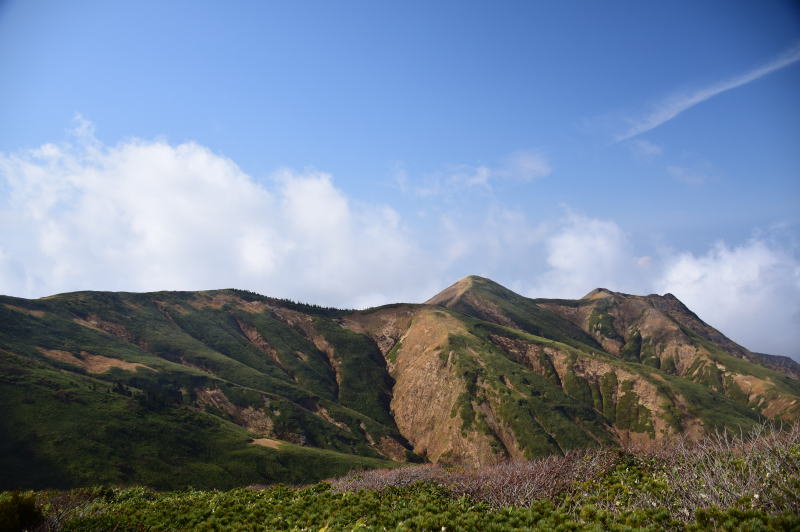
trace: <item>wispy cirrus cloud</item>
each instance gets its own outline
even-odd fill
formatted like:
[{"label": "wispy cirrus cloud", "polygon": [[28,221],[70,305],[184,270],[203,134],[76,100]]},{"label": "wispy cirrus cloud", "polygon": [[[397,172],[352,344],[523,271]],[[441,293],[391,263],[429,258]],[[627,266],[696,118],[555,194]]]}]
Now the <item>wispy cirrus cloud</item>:
[{"label": "wispy cirrus cloud", "polygon": [[646,140],[640,139],[633,139],[627,143],[629,148],[636,157],[642,159],[652,159],[662,155],[664,150],[661,146]]},{"label": "wispy cirrus cloud", "polygon": [[691,167],[672,165],[667,167],[667,172],[675,179],[689,185],[701,185],[707,182],[711,179],[710,173],[711,169],[710,165],[706,163],[699,166]]},{"label": "wispy cirrus cloud", "polygon": [[514,152],[504,157],[495,165],[450,164],[435,172],[429,173],[418,179],[412,179],[401,164],[395,165],[394,178],[397,186],[404,192],[411,192],[421,197],[447,196],[459,192],[472,189],[490,190],[495,182],[502,181],[530,182],[550,175],[553,170],[548,157],[541,150],[524,150]]},{"label": "wispy cirrus cloud", "polygon": [[621,142],[635,137],[653,129],[673,119],[685,111],[717,95],[752,82],[764,76],[800,61],[800,42],[796,44],[774,59],[767,63],[740,75],[688,93],[680,93],[669,97],[657,103],[650,112],[639,118],[632,120],[628,129],[623,133],[616,136],[615,141]]}]

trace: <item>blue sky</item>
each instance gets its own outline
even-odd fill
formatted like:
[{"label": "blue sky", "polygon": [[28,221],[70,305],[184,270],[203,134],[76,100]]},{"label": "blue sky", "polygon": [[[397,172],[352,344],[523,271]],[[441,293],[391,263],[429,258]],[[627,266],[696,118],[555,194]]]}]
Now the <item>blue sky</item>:
[{"label": "blue sky", "polygon": [[528,295],[578,297],[598,285],[630,292],[674,292],[709,322],[750,348],[800,355],[800,97],[800,9],[796,2],[390,2],[118,2],[5,0],[0,11],[0,292],[29,297],[76,289],[195,289],[237,286],[269,294],[344,306],[361,306],[401,299],[419,301],[470,272],[487,275]]}]

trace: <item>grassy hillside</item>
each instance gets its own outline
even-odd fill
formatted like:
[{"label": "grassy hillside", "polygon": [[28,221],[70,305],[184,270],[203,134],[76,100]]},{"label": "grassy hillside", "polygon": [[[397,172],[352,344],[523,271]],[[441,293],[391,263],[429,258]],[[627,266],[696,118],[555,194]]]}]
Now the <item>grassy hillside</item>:
[{"label": "grassy hillside", "polygon": [[310,482],[349,470],[420,461],[473,467],[608,446],[653,445],[678,433],[697,439],[714,430],[745,431],[769,417],[791,422],[800,416],[800,381],[754,362],[760,359],[707,325],[672,296],[634,296],[597,289],[581,300],[533,300],[519,295],[487,279],[468,276],[422,305],[396,304],[360,311],[345,311],[279,300],[240,290],[146,293],[79,292],[32,300],[0,296],[0,451],[1,487],[63,488],[99,482],[146,485],[160,488],[241,486],[252,483]]},{"label": "grassy hillside", "polygon": [[609,354],[629,364],[631,370],[643,365],[701,385],[764,416],[791,422],[800,418],[800,380],[794,377],[794,365],[780,362],[779,357],[766,357],[751,352],[709,326],[671,294],[638,296],[597,289],[578,300],[525,298],[485,278],[470,276],[451,286],[429,301],[490,322],[566,344],[589,356],[602,358]]},{"label": "grassy hillside", "polygon": [[[311,481],[354,468],[385,466],[389,457],[415,459],[385,411],[387,399],[368,397],[356,405],[346,393],[357,381],[348,379],[342,401],[335,371],[326,355],[300,330],[285,323],[270,311],[270,299],[242,298],[230,291],[202,294],[179,293],[135,294],[78,293],[31,301],[0,297],[0,434],[0,463],[3,487],[70,487],[96,482],[147,484],[158,488],[235,486],[249,483]],[[266,438],[280,443],[275,449],[248,442]],[[392,453],[374,442],[394,442]],[[324,327],[326,318],[316,318]]]},{"label": "grassy hillside", "polygon": [[252,435],[241,427],[218,417],[178,403],[171,403],[125,388],[115,388],[104,381],[52,369],[34,361],[4,353],[0,360],[0,451],[3,473],[0,477],[0,489],[52,487],[63,488],[101,483],[118,485],[143,484],[161,489],[174,489],[183,487],[222,488],[257,483],[314,481],[351,470],[387,466],[387,461],[283,443],[272,449],[254,444]]},{"label": "grassy hillside", "polygon": [[716,429],[747,430],[761,419],[759,413],[695,382],[675,377],[650,366],[627,361],[602,350],[577,347],[464,315],[448,309],[423,306],[388,307],[347,316],[346,325],[371,336],[385,351],[391,376],[395,381],[392,408],[398,427],[417,452],[435,462],[473,466],[511,459],[526,459],[570,450],[630,441],[650,441],[676,433],[688,432],[698,435]]},{"label": "grassy hillside", "polygon": [[440,305],[477,318],[524,331],[537,336],[549,338],[580,349],[601,350],[600,345],[593,337],[567,319],[557,314],[542,309],[533,300],[524,297],[488,279],[477,276],[468,276],[429,300],[429,304]]}]

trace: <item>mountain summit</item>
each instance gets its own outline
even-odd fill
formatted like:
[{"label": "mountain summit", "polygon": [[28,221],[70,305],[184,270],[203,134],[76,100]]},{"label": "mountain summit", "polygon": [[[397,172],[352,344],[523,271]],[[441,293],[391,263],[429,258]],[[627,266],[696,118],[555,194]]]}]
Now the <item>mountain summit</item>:
[{"label": "mountain summit", "polygon": [[526,298],[486,278],[469,275],[422,304],[395,304],[359,311],[345,311],[275,299],[240,290],[136,293],[78,292],[31,300],[0,296],[0,466],[5,472],[0,488],[63,487],[93,483],[143,483],[158,487],[221,487],[271,481],[305,482],[357,467],[375,467],[392,462],[425,461],[472,466],[633,441],[645,444],[679,432],[694,437],[719,429],[745,429],[765,419],[796,420],[800,415],[800,366],[788,359],[750,352],[709,326],[672,295],[635,296],[598,288],[579,300]]}]

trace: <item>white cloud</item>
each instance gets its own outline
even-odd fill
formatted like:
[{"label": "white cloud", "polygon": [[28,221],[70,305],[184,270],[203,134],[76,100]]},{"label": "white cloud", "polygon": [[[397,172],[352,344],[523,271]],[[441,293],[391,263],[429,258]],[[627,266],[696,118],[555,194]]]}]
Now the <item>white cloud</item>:
[{"label": "white cloud", "polygon": [[550,175],[552,171],[552,167],[547,157],[539,150],[523,150],[511,154],[502,159],[499,164],[493,166],[482,164],[473,165],[467,164],[451,164],[438,171],[429,174],[417,180],[412,180],[403,165],[394,165],[394,179],[399,189],[404,192],[412,192],[421,197],[451,196],[475,190],[489,190],[499,181],[529,182]]},{"label": "white cloud", "polygon": [[533,150],[527,150],[514,153],[505,158],[502,165],[493,171],[493,174],[501,178],[514,179],[524,181],[530,181],[550,175],[552,171],[551,165],[547,158],[542,152]]},{"label": "white cloud", "polygon": [[415,228],[390,206],[368,206],[351,200],[326,173],[282,170],[265,183],[255,181],[230,160],[192,142],[175,145],[162,141],[131,140],[109,147],[93,138],[90,124],[84,123],[72,144],[50,144],[0,158],[0,293],[29,297],[84,289],[144,291],[238,287],[276,296],[333,305],[360,307],[396,301],[423,301],[464,274],[484,274],[534,297],[580,297],[597,286],[630,293],[673,292],[708,322],[750,349],[800,356],[800,263],[788,245],[778,245],[764,235],[736,248],[721,243],[705,253],[672,252],[642,253],[618,223],[570,213],[559,220],[531,220],[525,213],[494,202],[475,202],[470,210],[433,210]]},{"label": "white cloud", "polygon": [[632,266],[635,262],[628,237],[614,221],[590,218],[570,213],[559,225],[546,241],[548,270],[541,274],[528,292],[534,297],[579,298],[594,288],[601,287],[624,291],[635,290],[635,272]]},{"label": "white cloud", "polygon": [[704,164],[699,167],[688,167],[672,165],[667,167],[667,171],[674,179],[690,185],[701,185],[707,182],[710,178],[709,173],[710,165]]},{"label": "white cloud", "polygon": [[541,245],[551,229],[546,222],[533,223],[523,212],[492,203],[474,220],[461,213],[451,213],[442,217],[442,233],[440,242],[436,245],[448,259],[446,270],[454,271],[456,277],[472,274],[479,274],[491,272],[508,274],[512,276],[529,276],[538,265]]},{"label": "white cloud", "polygon": [[557,229],[548,236],[546,242],[548,269],[537,277],[525,292],[533,297],[580,297],[596,287],[631,293],[673,293],[704,320],[734,340],[752,350],[792,356],[800,361],[800,260],[790,252],[791,246],[775,243],[768,234],[763,234],[741,245],[732,247],[721,242],[702,254],[667,250],[656,256],[637,256],[628,236],[615,222],[570,214]]},{"label": "white cloud", "polygon": [[782,69],[800,60],[800,44],[796,44],[778,57],[763,65],[730,79],[687,93],[676,94],[656,104],[651,111],[641,117],[632,120],[628,129],[623,133],[616,136],[616,141],[622,141],[630,139],[655,128],[673,119],[685,111],[719,94],[747,84],[775,71]]},{"label": "white cloud", "polygon": [[763,240],[754,239],[740,246],[732,247],[720,242],[704,254],[680,253],[668,262],[662,276],[655,284],[658,292],[672,292],[703,319],[736,341],[753,350],[776,354],[790,355],[800,359],[800,260]]},{"label": "white cloud", "polygon": [[628,145],[635,155],[641,158],[650,159],[660,156],[663,152],[663,148],[655,143],[641,139],[634,139],[627,142]]},{"label": "white cloud", "polygon": [[348,199],[325,173],[278,172],[269,187],[259,184],[230,161],[195,143],[172,145],[162,141],[131,140],[114,146],[101,146],[83,124],[76,143],[46,146],[13,155],[0,155],[0,179],[8,193],[0,207],[0,293],[37,297],[57,292],[84,289],[143,290],[244,287],[270,294],[330,304],[362,306],[391,299],[424,299],[431,288],[418,282],[425,260],[392,208],[363,206]]}]

